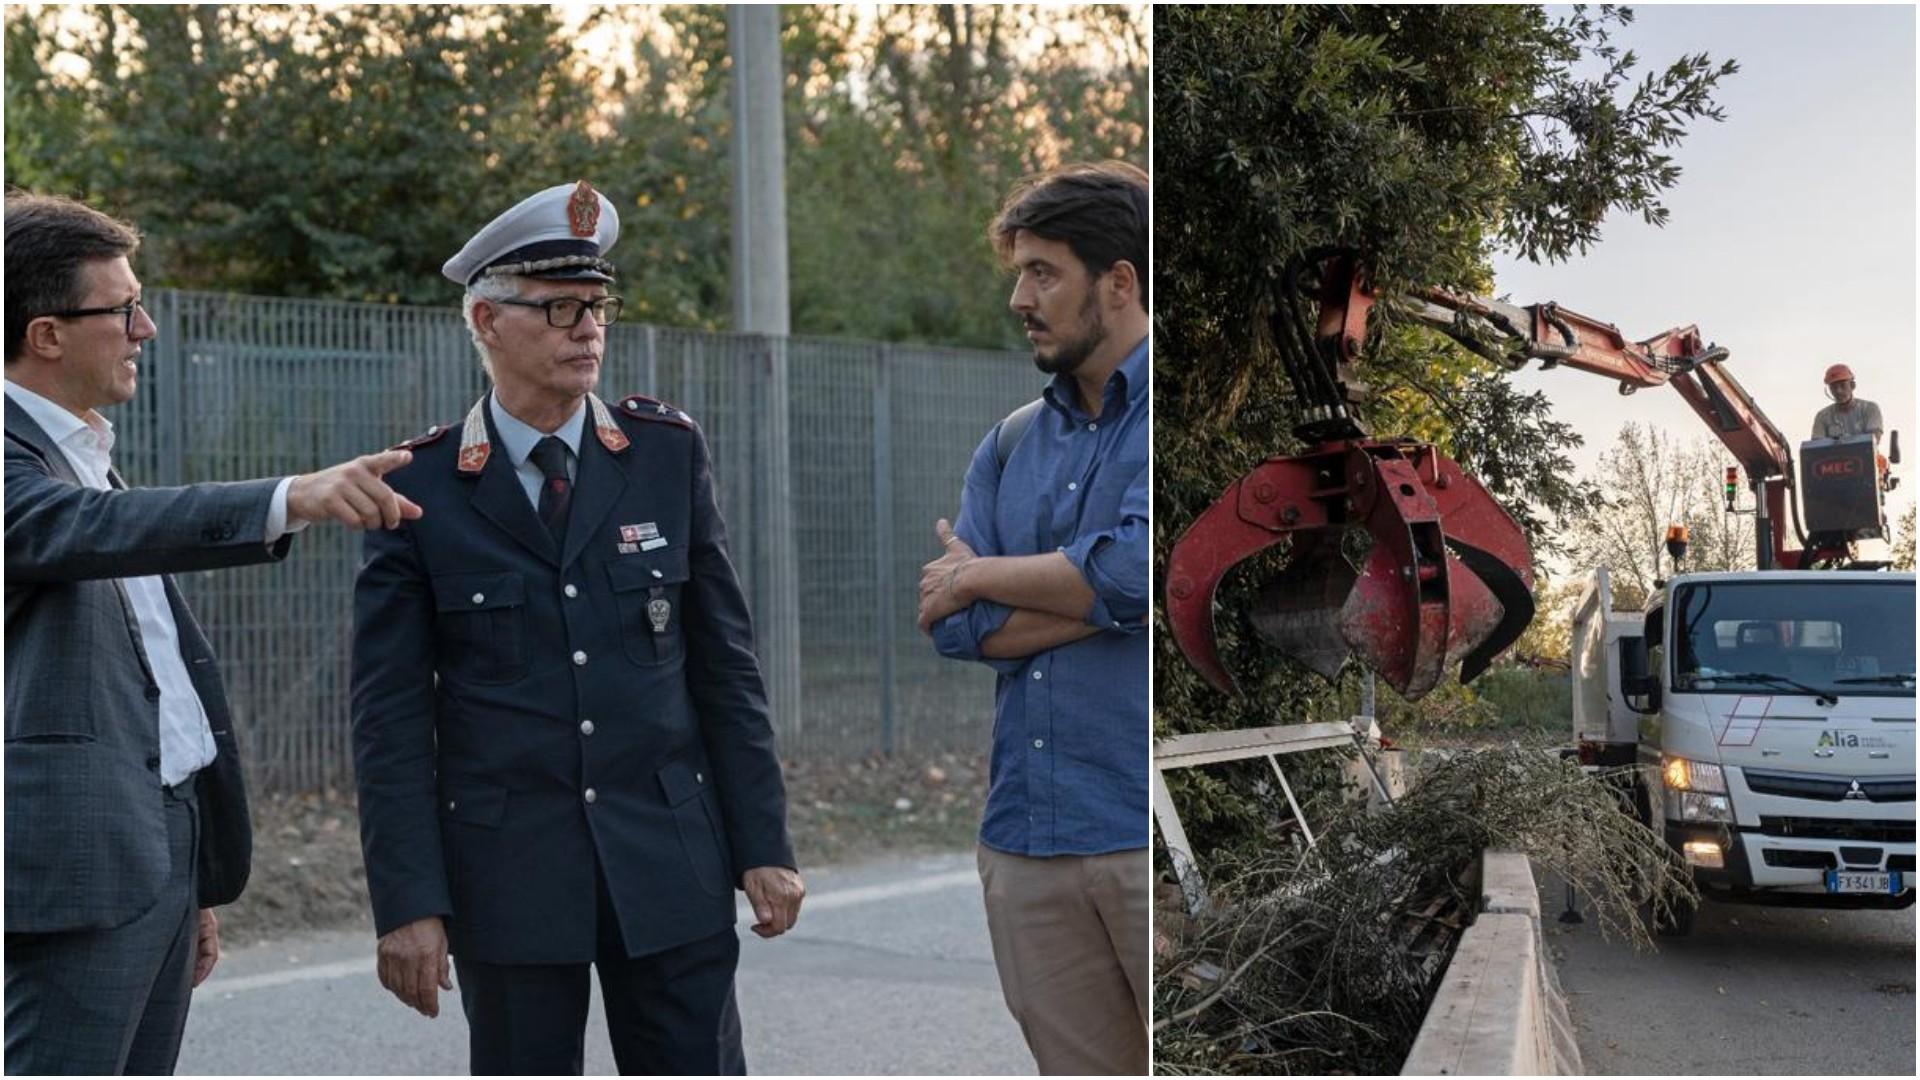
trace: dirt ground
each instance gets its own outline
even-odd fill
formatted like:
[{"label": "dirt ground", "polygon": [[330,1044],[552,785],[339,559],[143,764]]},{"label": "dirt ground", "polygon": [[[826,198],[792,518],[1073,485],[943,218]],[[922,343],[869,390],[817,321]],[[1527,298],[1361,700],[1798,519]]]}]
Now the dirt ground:
[{"label": "dirt ground", "polygon": [[[950,850],[972,844],[988,787],[986,756],[946,754],[926,759],[875,758],[854,762],[786,762],[790,829],[802,873],[810,865],[849,863],[883,853]],[[235,904],[219,909],[223,941],[240,945],[302,929],[372,927],[353,794],[332,791],[298,796],[256,799],[252,809],[255,833],[253,871],[247,890]]]}]

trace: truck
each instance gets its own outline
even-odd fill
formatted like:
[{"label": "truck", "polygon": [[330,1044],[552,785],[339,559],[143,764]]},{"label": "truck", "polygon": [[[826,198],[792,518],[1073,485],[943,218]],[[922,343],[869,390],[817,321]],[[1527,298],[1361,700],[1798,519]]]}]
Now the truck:
[{"label": "truck", "polygon": [[[1615,612],[1609,571],[1593,571],[1572,615],[1572,735],[1581,762],[1626,779],[1631,807],[1687,864],[1704,896],[1720,901],[1843,908],[1905,908],[1915,901],[1915,600],[1913,573],[1781,570],[1676,574],[1655,587],[1641,612]],[[1686,907],[1665,915],[1655,930],[1670,937],[1691,932],[1695,911]]]}]

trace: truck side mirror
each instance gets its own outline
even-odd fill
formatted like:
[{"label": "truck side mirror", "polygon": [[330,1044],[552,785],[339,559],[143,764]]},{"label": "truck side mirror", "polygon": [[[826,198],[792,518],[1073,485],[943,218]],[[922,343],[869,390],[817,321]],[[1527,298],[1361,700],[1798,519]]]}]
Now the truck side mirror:
[{"label": "truck side mirror", "polygon": [[1888,462],[1892,464],[1897,464],[1901,461],[1899,446],[1898,432],[1896,430],[1889,432],[1889,445]]},{"label": "truck side mirror", "polygon": [[1637,713],[1645,714],[1657,711],[1659,700],[1659,681],[1648,673],[1648,654],[1645,637],[1623,636],[1618,641],[1620,664],[1619,689],[1626,707]]}]

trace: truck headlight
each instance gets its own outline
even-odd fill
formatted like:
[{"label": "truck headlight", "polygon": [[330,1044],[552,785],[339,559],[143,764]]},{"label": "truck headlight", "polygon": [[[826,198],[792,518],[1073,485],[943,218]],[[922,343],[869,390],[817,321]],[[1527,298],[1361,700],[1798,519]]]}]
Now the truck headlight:
[{"label": "truck headlight", "polygon": [[1725,795],[1727,791],[1722,767],[1717,764],[1701,762],[1674,756],[1664,756],[1662,769],[1664,784],[1669,790]]},{"label": "truck headlight", "polygon": [[1728,796],[1696,792],[1682,792],[1677,796],[1681,822],[1731,823],[1733,819]]}]

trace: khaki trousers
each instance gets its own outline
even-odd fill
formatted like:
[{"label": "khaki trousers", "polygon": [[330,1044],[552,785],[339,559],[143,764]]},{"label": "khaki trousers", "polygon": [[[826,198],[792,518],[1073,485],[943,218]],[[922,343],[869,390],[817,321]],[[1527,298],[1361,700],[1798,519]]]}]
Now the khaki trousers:
[{"label": "khaki trousers", "polygon": [[993,951],[1006,1003],[1021,1029],[1043,1075],[1147,1075],[1150,1066],[1148,1037],[1151,868],[1147,849],[1088,856],[1027,857],[978,846],[978,860]]}]

